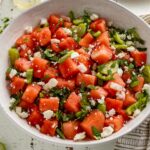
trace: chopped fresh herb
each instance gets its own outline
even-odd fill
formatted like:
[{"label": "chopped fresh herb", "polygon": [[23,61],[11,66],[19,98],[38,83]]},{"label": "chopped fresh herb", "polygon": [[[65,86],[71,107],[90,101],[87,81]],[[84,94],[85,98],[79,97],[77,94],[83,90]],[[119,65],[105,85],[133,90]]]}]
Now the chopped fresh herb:
[{"label": "chopped fresh herb", "polygon": [[72,22],[75,18],[75,16],[73,11],[70,11],[69,14],[69,16]]},{"label": "chopped fresh herb", "polygon": [[63,24],[64,23],[63,18],[59,18],[59,20],[57,24],[56,25],[56,29],[60,26],[61,22]]},{"label": "chopped fresh herb", "polygon": [[70,120],[74,119],[74,114],[63,114],[62,117],[63,122],[66,122]]},{"label": "chopped fresh herb", "polygon": [[95,139],[97,140],[101,139],[101,135],[99,131],[98,131],[96,127],[92,126],[92,131]]},{"label": "chopped fresh herb", "polygon": [[100,102],[97,106],[97,108],[105,114],[106,112],[106,105],[104,104],[100,104]]},{"label": "chopped fresh herb", "polygon": [[147,48],[143,47],[138,47],[136,48],[140,51],[147,51]]},{"label": "chopped fresh herb", "polygon": [[58,128],[57,127],[56,132],[60,137],[60,138],[65,139],[65,137],[62,131]]},{"label": "chopped fresh herb", "polygon": [[85,117],[88,113],[88,111],[84,109],[82,109],[82,110],[78,112],[75,114],[76,118],[81,120],[85,118]]},{"label": "chopped fresh herb", "polygon": [[87,88],[91,90],[93,90],[97,89],[97,87],[93,85],[88,85]]},{"label": "chopped fresh herb", "polygon": [[139,81],[136,75],[134,74],[132,74],[130,86],[132,88],[138,85],[139,83]]},{"label": "chopped fresh herb", "polygon": [[128,67],[129,69],[133,69],[135,67],[134,64],[130,63]]}]

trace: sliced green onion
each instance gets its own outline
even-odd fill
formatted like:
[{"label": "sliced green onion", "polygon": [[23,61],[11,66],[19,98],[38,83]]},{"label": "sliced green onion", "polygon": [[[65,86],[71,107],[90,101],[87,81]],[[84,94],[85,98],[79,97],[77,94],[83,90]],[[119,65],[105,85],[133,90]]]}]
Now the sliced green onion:
[{"label": "sliced green onion", "polygon": [[9,51],[9,56],[11,65],[13,66],[15,62],[20,56],[19,55],[19,51],[15,48],[10,48]]},{"label": "sliced green onion", "polygon": [[33,69],[28,69],[26,73],[26,77],[27,81],[28,84],[32,83],[33,73]]}]

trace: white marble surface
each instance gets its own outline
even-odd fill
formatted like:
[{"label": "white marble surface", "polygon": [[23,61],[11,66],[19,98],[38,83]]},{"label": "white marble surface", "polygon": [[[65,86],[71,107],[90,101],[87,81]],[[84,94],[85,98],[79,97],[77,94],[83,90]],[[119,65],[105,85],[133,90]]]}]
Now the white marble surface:
[{"label": "white marble surface", "polygon": [[[34,139],[26,133],[24,133],[21,129],[16,127],[7,117],[0,109],[0,141],[6,143],[7,147],[7,150],[61,150],[59,149],[64,150],[68,149],[64,147],[60,147],[59,145],[54,145],[46,143],[39,141],[36,139]],[[127,7],[137,15],[141,15],[150,13],[150,0],[116,0],[116,1],[121,3]],[[13,18],[20,14],[22,11],[19,10],[12,6],[12,0],[3,0],[2,3],[2,4],[0,7],[0,18],[8,16]],[[115,143],[114,141],[105,145],[101,145],[93,148],[89,148],[85,147],[86,148],[82,148],[79,150],[113,150],[114,144]]]}]

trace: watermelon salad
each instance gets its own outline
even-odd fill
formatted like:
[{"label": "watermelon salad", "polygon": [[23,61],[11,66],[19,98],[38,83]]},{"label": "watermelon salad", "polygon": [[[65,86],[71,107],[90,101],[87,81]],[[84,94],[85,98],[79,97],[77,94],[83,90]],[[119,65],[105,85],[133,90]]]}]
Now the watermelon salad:
[{"label": "watermelon salad", "polygon": [[18,116],[26,121],[29,125],[34,127],[42,133],[51,136],[56,136],[63,139],[68,139],[76,141],[85,140],[99,140],[109,136],[118,131],[129,121],[139,115],[141,111],[145,108],[149,100],[150,88],[150,65],[146,64],[147,57],[146,48],[144,45],[144,41],[140,36],[134,27],[129,29],[124,29],[114,26],[113,23],[105,19],[94,13],[89,13],[85,10],[82,16],[76,17],[73,11],[70,11],[68,16],[51,14],[47,19],[43,17],[37,27],[27,26],[23,35],[18,38],[13,46],[9,50],[9,60],[10,64],[6,72],[6,78],[11,100],[10,101],[10,110],[15,111]]}]

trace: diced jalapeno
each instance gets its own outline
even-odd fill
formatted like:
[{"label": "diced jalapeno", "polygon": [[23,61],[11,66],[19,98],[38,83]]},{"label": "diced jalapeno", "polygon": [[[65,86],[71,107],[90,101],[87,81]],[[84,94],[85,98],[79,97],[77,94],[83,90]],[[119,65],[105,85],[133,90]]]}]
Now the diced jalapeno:
[{"label": "diced jalapeno", "polygon": [[92,33],[93,37],[97,38],[98,37],[101,35],[101,32],[99,31],[95,32]]},{"label": "diced jalapeno", "polygon": [[144,75],[145,82],[150,83],[150,65],[145,65],[144,69],[142,71],[143,77]]},{"label": "diced jalapeno", "polygon": [[112,80],[113,79],[112,75],[106,75],[108,76],[104,75],[100,74],[102,73],[97,73],[96,76],[100,79],[105,81]]},{"label": "diced jalapeno", "polygon": [[126,113],[129,115],[132,115],[136,109],[142,110],[146,105],[148,101],[148,96],[144,96],[146,97],[140,97],[137,102],[133,104],[126,109]]},{"label": "diced jalapeno", "polygon": [[117,32],[115,32],[114,37],[115,41],[120,44],[124,44],[124,41],[122,40]]},{"label": "diced jalapeno", "polygon": [[78,25],[77,28],[77,33],[79,37],[82,37],[86,32],[86,25],[87,27],[86,23],[82,23]]},{"label": "diced jalapeno", "polygon": [[5,144],[4,144],[0,142],[0,150],[6,150],[6,148]]},{"label": "diced jalapeno", "polygon": [[28,69],[26,73],[27,84],[28,83],[29,85],[32,81],[33,75],[33,69]]},{"label": "diced jalapeno", "polygon": [[70,51],[59,59],[58,62],[59,63],[63,63],[66,59],[70,57],[72,53],[74,53],[73,49],[72,51]]},{"label": "diced jalapeno", "polygon": [[100,104],[100,102],[97,106],[97,108],[105,114],[106,112],[106,105],[104,104]]},{"label": "diced jalapeno", "polygon": [[82,19],[75,19],[73,20],[73,24],[78,25],[84,22],[85,21],[81,18]]},{"label": "diced jalapeno", "polygon": [[9,56],[11,65],[13,66],[15,62],[19,57],[19,51],[15,48],[10,48],[9,51]]},{"label": "diced jalapeno", "polygon": [[112,46],[116,48],[117,49],[121,50],[122,49],[123,50],[128,48],[128,46],[123,44],[113,44]]}]

